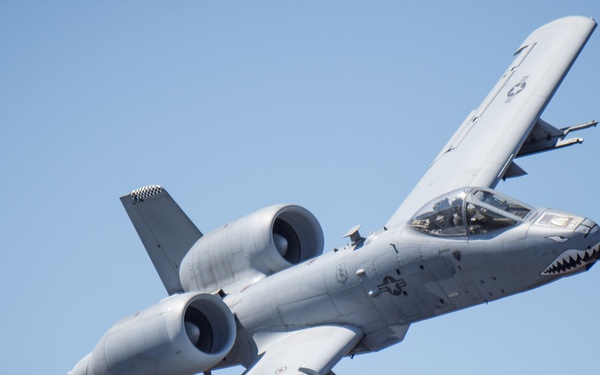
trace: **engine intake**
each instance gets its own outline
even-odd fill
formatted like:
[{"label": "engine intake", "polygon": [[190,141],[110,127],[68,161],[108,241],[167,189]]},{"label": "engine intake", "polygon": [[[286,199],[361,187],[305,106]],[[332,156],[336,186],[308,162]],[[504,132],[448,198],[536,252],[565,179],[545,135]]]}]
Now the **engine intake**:
[{"label": "engine intake", "polygon": [[210,369],[220,362],[230,351],[235,341],[236,329],[234,318],[228,307],[216,296],[205,294],[186,293],[169,297],[158,304],[131,316],[115,324],[101,339],[92,353],[80,361],[70,374],[75,375],[157,375],[161,374],[180,375],[190,375]]},{"label": "engine intake", "polygon": [[181,263],[180,278],[184,290],[189,291],[214,292],[221,288],[228,294],[248,285],[249,279],[255,281],[322,254],[323,248],[323,232],[317,220],[308,210],[296,205],[277,205],[265,208],[250,214],[206,234],[195,243]]}]

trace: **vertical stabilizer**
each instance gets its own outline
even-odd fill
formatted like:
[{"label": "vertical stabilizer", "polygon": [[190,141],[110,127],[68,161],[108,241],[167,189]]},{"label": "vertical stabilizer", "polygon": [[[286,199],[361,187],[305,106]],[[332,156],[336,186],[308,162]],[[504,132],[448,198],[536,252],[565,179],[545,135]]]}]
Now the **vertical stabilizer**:
[{"label": "vertical stabilizer", "polygon": [[203,235],[163,187],[154,185],[145,187],[135,190],[129,194],[121,197],[121,201],[160,277],[169,295],[183,291],[179,277],[179,267],[183,258],[195,242]]}]

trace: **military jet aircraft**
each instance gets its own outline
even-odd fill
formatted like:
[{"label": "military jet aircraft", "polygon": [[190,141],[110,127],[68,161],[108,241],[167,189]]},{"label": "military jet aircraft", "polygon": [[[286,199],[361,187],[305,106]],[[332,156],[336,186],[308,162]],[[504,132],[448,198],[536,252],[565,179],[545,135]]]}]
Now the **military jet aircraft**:
[{"label": "military jet aircraft", "polygon": [[268,207],[202,235],[162,186],[147,186],[120,198],[170,297],[115,324],[69,374],[74,375],[188,375],[240,364],[247,368],[246,374],[328,374],[342,357],[377,351],[402,341],[412,323],[512,295],[591,269],[600,256],[600,228],[594,221],[576,214],[531,206],[493,190],[499,181],[526,174],[514,161],[519,157],[581,143],[581,138],[568,138],[571,132],[594,126],[596,121],[560,129],[542,120],[540,116],[595,28],[596,21],[582,17],[567,17],[552,22],[534,31],[514,52],[514,60],[479,108],[471,112],[394,215],[380,228],[364,238],[355,227],[348,232],[351,244],[322,255],[323,235],[317,219],[303,207],[282,204]]}]

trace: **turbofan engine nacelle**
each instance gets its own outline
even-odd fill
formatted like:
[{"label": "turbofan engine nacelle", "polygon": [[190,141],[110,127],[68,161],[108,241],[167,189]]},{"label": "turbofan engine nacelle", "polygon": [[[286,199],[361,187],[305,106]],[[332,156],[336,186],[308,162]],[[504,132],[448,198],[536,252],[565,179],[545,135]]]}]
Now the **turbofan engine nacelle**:
[{"label": "turbofan engine nacelle", "polygon": [[228,293],[238,290],[251,280],[255,281],[322,254],[323,248],[323,232],[316,218],[307,210],[299,206],[282,204],[268,207],[250,214],[206,234],[196,242],[181,262],[180,273],[181,284],[186,291],[214,292],[221,288]]},{"label": "turbofan engine nacelle", "polygon": [[221,361],[230,351],[235,341],[236,329],[234,318],[228,307],[218,297],[208,294],[185,293],[178,295],[174,295],[149,308],[124,319],[113,326],[102,338],[93,351],[81,360],[68,375],[190,375],[210,369]]}]

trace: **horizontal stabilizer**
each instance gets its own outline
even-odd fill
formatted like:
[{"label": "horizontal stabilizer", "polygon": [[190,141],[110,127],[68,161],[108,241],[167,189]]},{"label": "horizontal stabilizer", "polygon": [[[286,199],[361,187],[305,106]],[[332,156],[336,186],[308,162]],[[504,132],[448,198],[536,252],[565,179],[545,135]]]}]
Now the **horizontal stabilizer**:
[{"label": "horizontal stabilizer", "polygon": [[584,142],[582,138],[573,138],[565,139],[570,132],[581,130],[597,125],[598,121],[592,121],[587,123],[559,129],[551,125],[540,118],[530,133],[522,147],[517,155],[519,157],[541,152],[553,150]]},{"label": "horizontal stabilizer", "polygon": [[181,261],[195,242],[202,237],[202,234],[172,198],[165,189],[159,186],[149,186],[135,190],[120,198],[139,236],[169,295],[183,291],[179,277],[179,269]]}]

